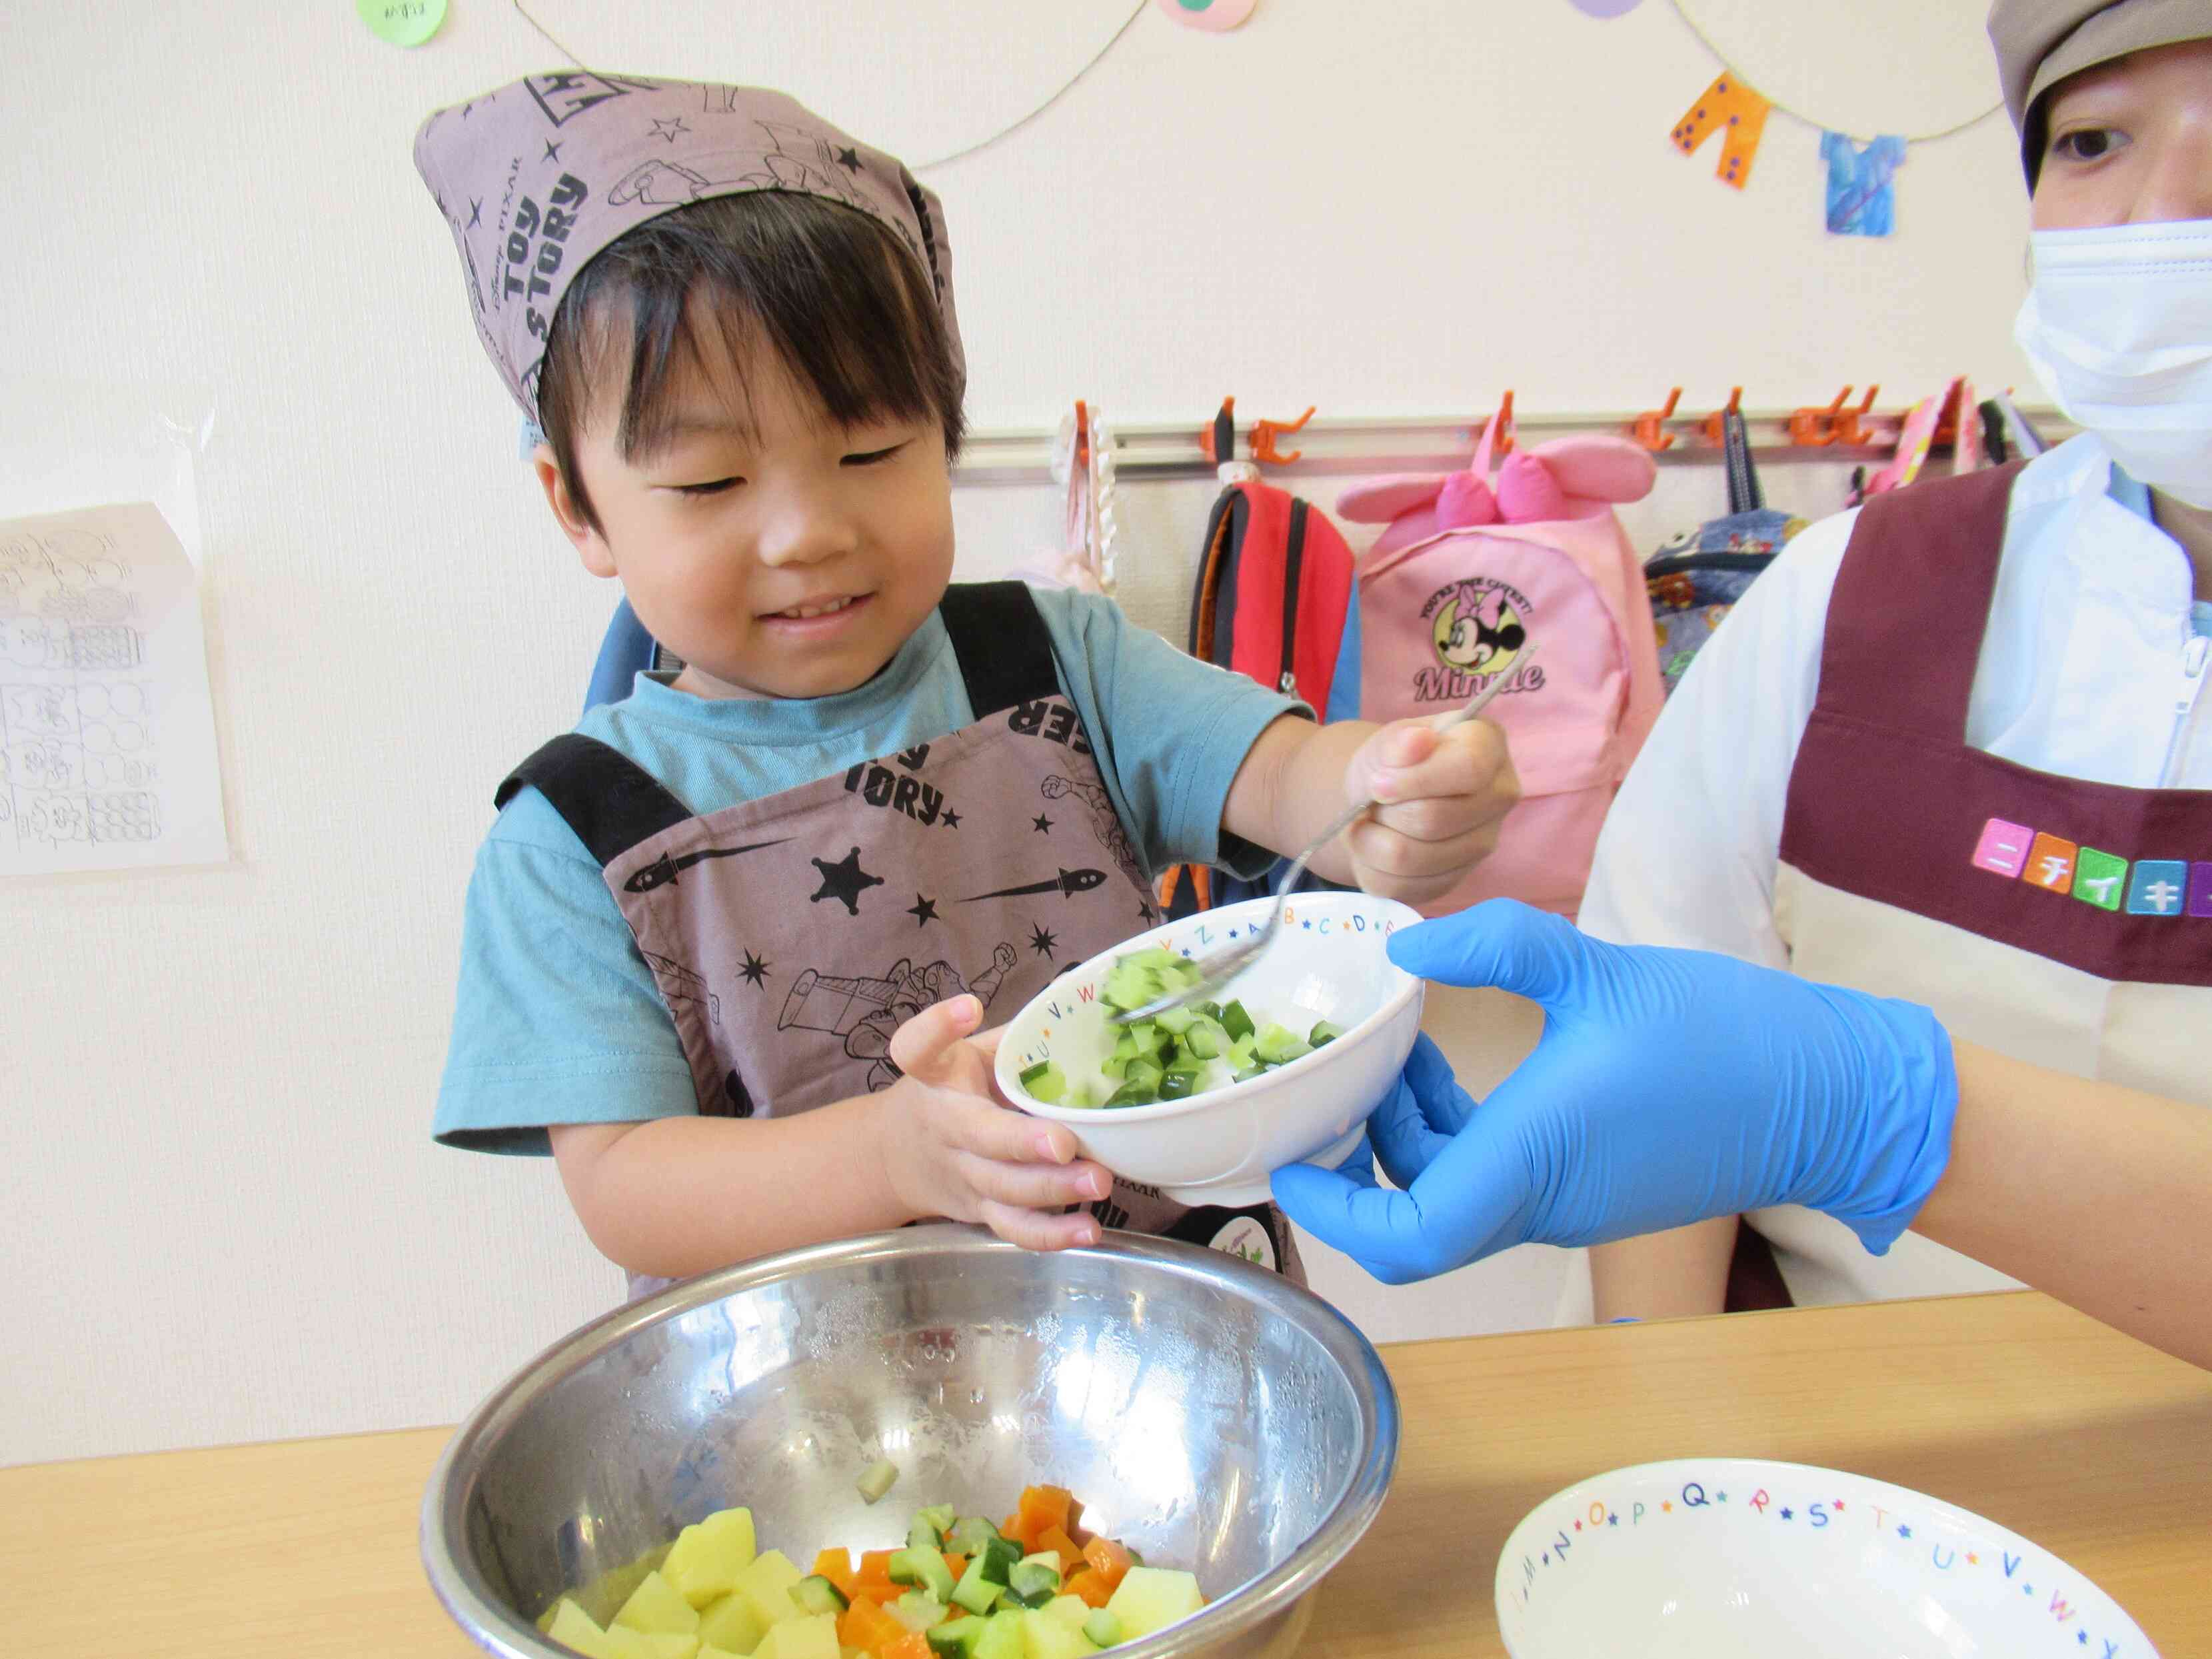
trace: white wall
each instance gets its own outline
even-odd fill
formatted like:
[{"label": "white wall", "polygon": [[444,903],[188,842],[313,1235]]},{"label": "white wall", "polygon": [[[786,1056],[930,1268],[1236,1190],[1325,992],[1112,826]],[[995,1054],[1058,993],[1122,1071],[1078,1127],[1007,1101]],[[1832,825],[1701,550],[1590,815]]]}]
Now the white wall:
[{"label": "white wall", "polygon": [[[10,216],[0,288],[0,514],[63,507],[81,486],[30,462],[31,436],[104,396],[212,399],[216,422],[196,477],[210,651],[237,861],[223,870],[0,884],[0,1282],[11,1356],[0,1369],[0,1462],[445,1420],[617,1289],[568,1218],[550,1165],[441,1152],[426,1133],[447,1025],[462,887],[502,770],[569,719],[611,596],[568,557],[515,459],[515,417],[472,340],[447,235],[407,162],[410,131],[428,107],[552,61],[520,16],[495,0],[456,0],[441,37],[411,54],[375,42],[343,3],[142,4],[0,12],[0,197]],[[1525,409],[1643,406],[1680,380],[1694,404],[1741,380],[1759,404],[1824,401],[1844,379],[1915,393],[1960,370],[1989,385],[2025,379],[2007,343],[2024,228],[2008,132],[1997,122],[1912,156],[1893,241],[1832,241],[1820,233],[1814,135],[1777,119],[1745,198],[1668,150],[1665,132],[1716,67],[1661,0],[1601,26],[1559,1],[1265,2],[1247,29],[1218,40],[1145,15],[1094,75],[1015,141],[935,174],[952,222],[979,426],[1048,425],[1079,394],[1129,420],[1205,416],[1226,390],[1254,413],[1419,414],[1485,409],[1510,383]],[[1379,1336],[1545,1322],[1573,1284],[1556,1257],[1398,1296],[1325,1264],[1322,1277]],[[1139,619],[1175,634],[1207,489],[1184,483],[1131,489],[1128,603]],[[1058,524],[1049,490],[962,489],[963,574],[982,576],[1020,562]],[[1533,1034],[1525,1011],[1494,1006],[1452,1018],[1449,1042],[1476,1073],[1496,1074]],[[915,62],[878,66],[881,105],[827,112],[864,133],[890,130],[950,88]],[[1633,520],[1646,538],[1715,509],[1714,475],[1683,468]],[[1811,0],[1778,4],[1763,48],[1821,51]],[[1808,511],[1835,503],[1832,467],[1771,489]],[[777,78],[749,51],[702,71]]]}]

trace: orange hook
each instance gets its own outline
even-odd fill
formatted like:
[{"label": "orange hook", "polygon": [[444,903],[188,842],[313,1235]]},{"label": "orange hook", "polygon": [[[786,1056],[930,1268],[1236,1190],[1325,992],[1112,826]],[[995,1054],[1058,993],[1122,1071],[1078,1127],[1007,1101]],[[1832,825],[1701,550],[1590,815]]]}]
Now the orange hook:
[{"label": "orange hook", "polygon": [[1701,428],[1707,441],[1718,447],[1725,442],[1723,426],[1724,416],[1729,413],[1740,413],[1742,388],[1739,386],[1732,388],[1730,398],[1723,410],[1716,411],[1705,417],[1701,423]]},{"label": "orange hook", "polygon": [[1515,426],[1514,415],[1515,392],[1510,389],[1504,392],[1495,419],[1493,429],[1492,456],[1500,460],[1511,453],[1515,446],[1513,434]]},{"label": "orange hook", "polygon": [[1675,441],[1674,436],[1663,431],[1663,422],[1672,416],[1681,395],[1682,388],[1679,386],[1672,388],[1665,403],[1659,410],[1643,412],[1635,417],[1632,430],[1634,441],[1648,450],[1656,452],[1671,447]]},{"label": "orange hook", "polygon": [[1837,442],[1850,447],[1869,446],[1878,441],[1877,433],[1864,423],[1880,392],[1880,385],[1870,385],[1856,409],[1838,412],[1834,425],[1834,438]]},{"label": "orange hook", "polygon": [[1854,388],[1847,384],[1826,408],[1802,407],[1793,411],[1789,419],[1788,427],[1790,442],[1797,447],[1826,447],[1838,441],[1837,424],[1844,402]]},{"label": "orange hook", "polygon": [[1275,441],[1279,435],[1296,433],[1303,429],[1314,416],[1316,409],[1310,405],[1297,420],[1287,423],[1262,419],[1255,424],[1249,441],[1254,461],[1278,465],[1294,463],[1302,457],[1303,450],[1294,450],[1286,455],[1279,453]]}]

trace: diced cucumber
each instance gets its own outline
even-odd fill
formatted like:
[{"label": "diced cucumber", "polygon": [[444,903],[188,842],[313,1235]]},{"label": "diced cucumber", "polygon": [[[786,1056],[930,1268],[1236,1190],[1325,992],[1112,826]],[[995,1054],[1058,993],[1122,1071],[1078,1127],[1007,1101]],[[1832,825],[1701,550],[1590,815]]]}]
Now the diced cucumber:
[{"label": "diced cucumber", "polygon": [[1067,1083],[1065,1075],[1054,1061],[1045,1060],[1024,1069],[1019,1074],[1020,1085],[1035,1099],[1043,1103],[1053,1103],[1060,1100],[1066,1092]]},{"label": "diced cucumber", "polygon": [[1155,1103],[1160,1097],[1157,1087],[1134,1083],[1125,1083],[1106,1099],[1104,1105],[1108,1108],[1127,1107]]},{"label": "diced cucumber", "polygon": [[1186,1098],[1194,1092],[1199,1075],[1195,1068],[1174,1067],[1164,1075],[1158,1091],[1158,1098],[1163,1101]]},{"label": "diced cucumber", "polygon": [[933,1523],[927,1511],[918,1511],[910,1520],[906,1545],[907,1549],[926,1548],[934,1550],[941,1547],[943,1541],[942,1530]]},{"label": "diced cucumber", "polygon": [[1102,1607],[1090,1613],[1082,1627],[1085,1638],[1099,1649],[1112,1648],[1121,1642],[1121,1623],[1118,1617],[1105,1608]]},{"label": "diced cucumber", "polygon": [[1281,1065],[1310,1052],[1309,1046],[1286,1028],[1270,1022],[1257,1035],[1254,1051],[1256,1058],[1271,1065]]},{"label": "diced cucumber", "polygon": [[849,1605],[848,1597],[827,1577],[814,1575],[802,1579],[790,1592],[794,1601],[806,1613],[814,1614],[842,1613]]},{"label": "diced cucumber", "polygon": [[950,1599],[953,1605],[975,1615],[988,1615],[996,1605],[1004,1587],[1002,1582],[994,1582],[986,1574],[990,1545],[987,1545],[970,1556],[966,1568]]},{"label": "diced cucumber", "polygon": [[1194,1021],[1184,1036],[1184,1047],[1193,1057],[1199,1060],[1212,1060],[1220,1057],[1230,1043],[1227,1034],[1218,1022],[1210,1018],[1201,1018]]},{"label": "diced cucumber", "polygon": [[1010,1571],[1023,1559],[1021,1547],[1011,1540],[1001,1537],[987,1542],[981,1559],[984,1565],[984,1577],[991,1582],[1003,1586],[1010,1583]]},{"label": "diced cucumber", "polygon": [[1018,1562],[1009,1571],[1008,1599],[1028,1609],[1042,1608],[1057,1595],[1060,1580],[1056,1557],[1029,1558]]},{"label": "diced cucumber", "polygon": [[1164,1011],[1155,1018],[1155,1023],[1164,1030],[1180,1038],[1186,1034],[1199,1016],[1196,1011],[1187,1007],[1177,1007]]},{"label": "diced cucumber", "polygon": [[1307,1038],[1308,1044],[1313,1048],[1322,1047],[1343,1035],[1343,1028],[1324,1018],[1315,1023]]},{"label": "diced cucumber", "polygon": [[985,1620],[970,1613],[931,1627],[927,1632],[927,1638],[933,1652],[942,1659],[971,1659],[985,1627]]},{"label": "diced cucumber", "polygon": [[956,1522],[957,1510],[952,1504],[945,1504],[925,1507],[916,1511],[917,1516],[928,1521],[937,1534],[940,1548],[944,1538]]},{"label": "diced cucumber", "polygon": [[1124,1073],[1124,1085],[1152,1089],[1156,1092],[1165,1071],[1156,1060],[1139,1059],[1131,1061]]},{"label": "diced cucumber", "polygon": [[884,1610],[911,1632],[925,1631],[945,1621],[951,1614],[944,1601],[920,1589],[915,1589],[885,1605]]},{"label": "diced cucumber", "polygon": [[1223,1010],[1220,1018],[1222,1025],[1232,1040],[1254,1036],[1256,1029],[1250,1017],[1239,1000],[1231,1000]]},{"label": "diced cucumber", "polygon": [[[910,1547],[892,1553],[888,1565],[888,1574],[893,1583],[917,1585],[941,1602],[951,1598],[956,1583],[943,1555],[934,1547]],[[927,1525],[917,1516],[916,1526]]]},{"label": "diced cucumber", "polygon": [[975,1556],[992,1540],[1000,1535],[994,1524],[983,1517],[971,1516],[959,1518],[947,1532],[946,1545],[954,1553],[968,1557]]},{"label": "diced cucumber", "polygon": [[881,1459],[872,1464],[861,1475],[856,1483],[857,1489],[866,1503],[872,1504],[880,1500],[896,1482],[898,1474],[897,1466],[889,1459]]}]

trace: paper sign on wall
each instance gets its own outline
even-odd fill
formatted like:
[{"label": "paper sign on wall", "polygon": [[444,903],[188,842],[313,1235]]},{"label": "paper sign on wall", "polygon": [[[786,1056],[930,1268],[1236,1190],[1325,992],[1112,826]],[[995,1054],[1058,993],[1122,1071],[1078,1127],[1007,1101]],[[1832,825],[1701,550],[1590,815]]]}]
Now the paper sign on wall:
[{"label": "paper sign on wall", "polygon": [[0,876],[217,862],[228,855],[195,570],[173,531],[155,507],[139,502],[0,522]]}]

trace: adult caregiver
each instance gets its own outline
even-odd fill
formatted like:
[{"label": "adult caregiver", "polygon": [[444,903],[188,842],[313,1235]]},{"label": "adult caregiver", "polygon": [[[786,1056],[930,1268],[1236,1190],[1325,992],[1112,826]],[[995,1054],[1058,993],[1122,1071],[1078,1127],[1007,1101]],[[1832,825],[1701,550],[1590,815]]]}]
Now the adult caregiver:
[{"label": "adult caregiver", "polygon": [[[2017,320],[2019,343],[2081,434],[2022,465],[1927,482],[1806,530],[1739,605],[1673,698],[1609,814],[1579,921],[1593,936],[1619,943],[1701,948],[1930,1006],[1954,1035],[2014,1058],[2212,1106],[2212,0],[1997,0],[1989,26],[2032,193],[2033,288]],[[2002,1288],[2007,1277],[1915,1231],[1877,1258],[1818,1213],[1786,1208],[1748,1216],[1798,1304]],[[1718,1311],[1737,1236],[1730,1218],[1684,1233],[1611,1246],[1591,1255],[1597,1316]]]},{"label": "adult caregiver", "polygon": [[1603,944],[1556,917],[1501,899],[1395,934],[1389,954],[1404,969],[1449,984],[1499,987],[1540,1004],[1546,1029],[1533,1054],[1480,1103],[1458,1089],[1440,1052],[1423,1036],[1394,1095],[1369,1121],[1370,1144],[1397,1191],[1379,1187],[1365,1157],[1336,1170],[1294,1164],[1274,1174],[1276,1201],[1299,1224],[1390,1284],[1429,1277],[1523,1242],[1583,1246],[1781,1203],[1803,1206],[1850,1229],[1856,1246],[1878,1257],[1910,1226],[2171,1353],[2212,1368],[2212,1114],[2200,1106],[2042,1069],[1954,1039],[1925,1007],[1811,981],[1711,953]]}]

